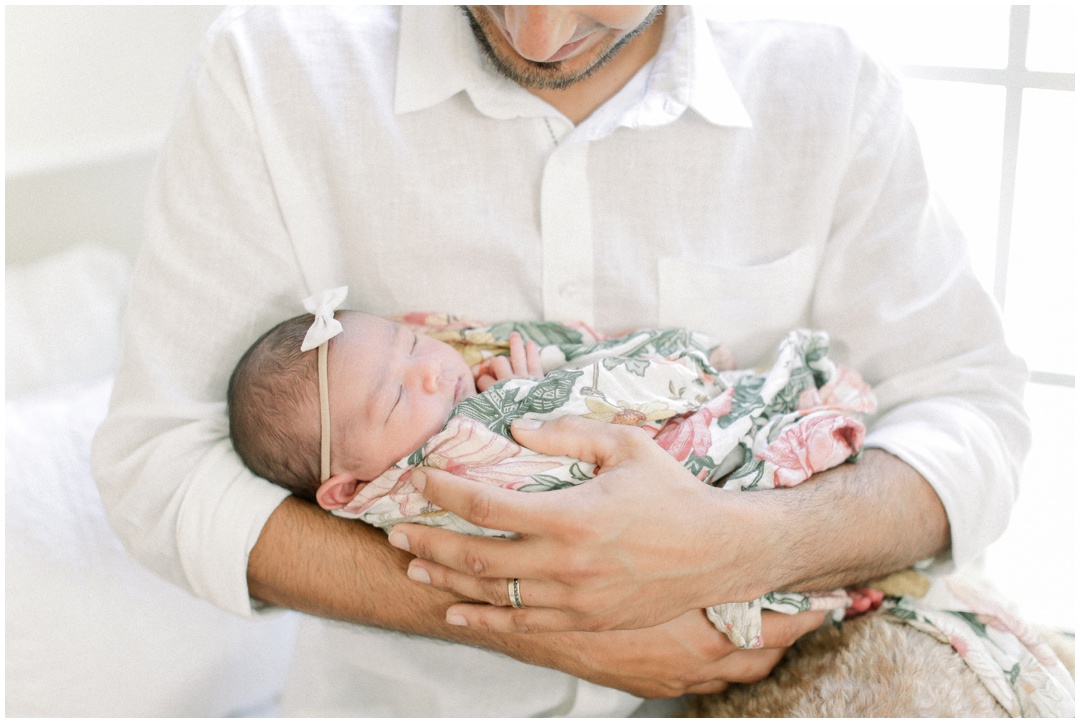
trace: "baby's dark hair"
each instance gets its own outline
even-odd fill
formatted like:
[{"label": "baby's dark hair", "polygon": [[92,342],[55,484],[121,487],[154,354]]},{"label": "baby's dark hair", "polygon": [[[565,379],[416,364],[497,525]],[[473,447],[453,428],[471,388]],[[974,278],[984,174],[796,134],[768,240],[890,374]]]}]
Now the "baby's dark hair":
[{"label": "baby's dark hair", "polygon": [[230,435],[234,448],[244,463],[253,473],[285,488],[301,498],[314,501],[319,482],[319,447],[320,443],[317,356],[316,351],[300,352],[301,344],[315,317],[305,314],[282,322],[265,333],[245,352],[230,377],[227,394]]}]

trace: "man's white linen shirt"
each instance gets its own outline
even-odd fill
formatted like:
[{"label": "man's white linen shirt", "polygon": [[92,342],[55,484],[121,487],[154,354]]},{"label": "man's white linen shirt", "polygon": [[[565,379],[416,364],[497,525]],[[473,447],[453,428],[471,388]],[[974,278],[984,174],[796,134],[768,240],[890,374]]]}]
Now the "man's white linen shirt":
[{"label": "man's white linen shirt", "polygon": [[576,127],[548,104],[495,73],[485,62],[464,18],[454,7],[308,7],[229,9],[213,28],[192,70],[155,174],[147,207],[147,232],[131,292],[123,353],[109,416],[94,444],[95,469],[111,521],[134,554],[157,572],[228,610],[252,614],[246,581],[247,557],[265,521],[287,493],[247,472],[229,444],[224,397],[229,374],[242,353],[267,327],[302,312],[301,298],[329,286],[349,284],[348,307],[379,314],[435,309],[482,319],[582,319],[608,332],[653,325],[686,325],[727,342],[742,367],[762,363],[786,331],[801,326],[827,330],[837,359],[858,369],[874,387],[881,406],[867,441],[899,456],[929,479],[949,514],[955,562],[971,561],[1005,529],[1028,436],[1020,400],[1025,368],[1004,346],[998,313],[970,271],[961,234],[931,196],[897,83],[835,29],[779,22],[732,24],[707,21],[688,8],[669,7],[659,53],[615,97]]}]

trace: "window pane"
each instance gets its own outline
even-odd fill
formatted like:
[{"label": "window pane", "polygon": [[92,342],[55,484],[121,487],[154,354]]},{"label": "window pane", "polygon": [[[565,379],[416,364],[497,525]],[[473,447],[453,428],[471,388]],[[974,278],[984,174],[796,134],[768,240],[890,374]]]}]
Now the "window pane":
[{"label": "window pane", "polygon": [[1076,19],[1074,6],[1065,4],[1039,4],[1031,6],[1030,17],[1029,36],[1026,65],[1029,70],[1064,72],[1075,72],[1075,51]]},{"label": "window pane", "polygon": [[1029,384],[1026,393],[1026,403],[1033,427],[1033,446],[1023,471],[1019,497],[1009,526],[1002,538],[989,548],[985,558],[987,577],[1008,597],[1019,605],[1020,613],[1029,620],[1040,624],[1071,630],[1075,627],[1074,573],[1076,564],[1075,547],[1075,416],[1075,389]]},{"label": "window pane", "polygon": [[882,60],[894,64],[943,65],[965,67],[1004,68],[1007,63],[1009,6],[995,4],[935,5],[891,4],[745,3],[725,3],[712,6],[706,11],[711,17],[735,19],[785,18],[833,24],[847,28],[857,43]]},{"label": "window pane", "polygon": [[904,82],[908,113],[918,132],[931,186],[949,209],[965,233],[976,274],[989,293],[993,292],[1004,111],[1004,88],[964,83],[909,80]]},{"label": "window pane", "polygon": [[1074,93],[1064,91],[1024,90],[1017,182],[1005,303],[1006,320],[1012,344],[1027,360],[1033,370],[1075,374],[1074,338],[1075,312],[1075,186]]}]

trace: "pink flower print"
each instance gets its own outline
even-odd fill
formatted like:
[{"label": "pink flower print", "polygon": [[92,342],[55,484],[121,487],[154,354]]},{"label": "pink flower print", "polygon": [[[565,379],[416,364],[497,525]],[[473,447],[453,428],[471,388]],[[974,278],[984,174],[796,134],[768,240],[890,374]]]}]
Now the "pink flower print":
[{"label": "pink flower print", "polygon": [[633,426],[642,426],[649,422],[661,421],[672,417],[677,413],[664,402],[656,401],[640,404],[633,404],[620,400],[614,405],[599,397],[593,396],[586,396],[584,400],[591,413],[580,415],[588,419],[593,419],[609,423]]},{"label": "pink flower print", "polygon": [[[377,500],[388,496],[396,501],[404,489],[409,470],[394,467],[370,482],[361,485],[356,495],[342,510],[346,513],[359,515],[367,511]],[[408,484],[408,490],[416,491],[412,486]]]},{"label": "pink flower print", "polygon": [[509,483],[559,467],[561,463],[543,457],[523,448],[511,440],[492,431],[477,421],[461,416],[455,416],[449,421],[443,431],[429,442],[426,466],[442,469],[457,475],[496,486],[505,486]]},{"label": "pink flower print", "polygon": [[710,428],[713,421],[730,413],[734,389],[730,388],[720,395],[707,403],[692,414],[674,418],[667,422],[655,437],[657,444],[667,451],[676,459],[682,462],[686,461],[691,453],[698,457],[706,456],[711,446],[712,440]]},{"label": "pink flower print", "polygon": [[678,461],[685,462],[692,452],[696,457],[704,457],[711,443],[711,438],[708,415],[700,410],[692,414],[672,419],[662,428],[655,438],[656,443]]},{"label": "pink flower print", "polygon": [[970,650],[969,646],[966,640],[958,636],[950,636],[950,644],[962,658],[967,656]]},{"label": "pink flower print", "polygon": [[734,396],[734,387],[729,387],[725,391],[702,406],[701,411],[705,411],[714,419],[726,416],[731,412],[733,396]]},{"label": "pink flower print", "polygon": [[873,414],[876,410],[876,400],[869,386],[857,371],[848,367],[837,364],[836,369],[836,377],[820,389],[821,405],[844,410],[855,413]]},{"label": "pink flower print", "polygon": [[822,397],[817,388],[811,387],[801,391],[797,401],[797,410],[810,411],[821,408],[823,405]]},{"label": "pink flower print", "polygon": [[416,332],[431,335],[444,332],[455,331],[483,326],[482,322],[468,319],[451,314],[439,312],[413,312],[405,314],[387,317],[393,321],[397,321],[408,326]]},{"label": "pink flower print", "polygon": [[[524,449],[509,439],[493,432],[480,423],[462,416],[451,418],[443,430],[428,440],[424,466],[445,470],[454,474],[495,486],[510,486],[515,481],[559,467],[560,463]],[[401,515],[408,517],[424,514],[436,509],[410,482],[413,468],[403,469],[396,466],[364,486],[344,510],[356,514],[364,513],[379,499],[385,497],[397,504]]]},{"label": "pink flower print", "polygon": [[815,473],[841,464],[860,449],[865,435],[865,428],[862,423],[848,416],[835,413],[815,413],[805,417],[787,429],[772,443],[756,456],[776,466],[774,481],[775,487],[792,487],[802,482]]},{"label": "pink flower print", "polygon": [[1059,664],[1056,654],[1031,627],[1003,604],[991,592],[978,589],[956,578],[945,578],[946,590],[975,613],[978,619],[992,629],[999,631],[1008,631],[1034,656],[1039,663],[1049,668]]}]

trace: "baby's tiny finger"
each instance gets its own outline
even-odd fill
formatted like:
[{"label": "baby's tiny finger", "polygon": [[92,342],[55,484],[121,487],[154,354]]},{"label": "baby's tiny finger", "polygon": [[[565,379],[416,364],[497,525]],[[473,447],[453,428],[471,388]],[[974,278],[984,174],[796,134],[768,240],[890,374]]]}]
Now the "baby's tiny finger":
[{"label": "baby's tiny finger", "polygon": [[527,374],[525,347],[521,335],[516,331],[510,333],[510,363],[514,375],[519,376],[523,376]]},{"label": "baby's tiny finger", "polygon": [[491,370],[497,380],[505,380],[513,377],[513,373],[510,361],[504,356],[493,357],[491,366]]},{"label": "baby's tiny finger", "polygon": [[525,351],[527,362],[527,372],[530,377],[539,378],[543,376],[543,371],[540,359],[539,346],[535,341],[528,340],[525,346]]}]

